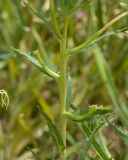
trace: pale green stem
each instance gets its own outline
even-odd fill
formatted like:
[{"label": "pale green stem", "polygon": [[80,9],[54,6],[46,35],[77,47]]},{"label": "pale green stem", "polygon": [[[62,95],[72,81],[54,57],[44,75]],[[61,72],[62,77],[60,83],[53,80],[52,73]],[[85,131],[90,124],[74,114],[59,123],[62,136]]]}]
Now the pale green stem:
[{"label": "pale green stem", "polygon": [[70,49],[68,49],[67,54],[67,55],[71,55],[77,53],[83,49],[87,47],[99,36],[105,31],[113,24],[119,20],[126,16],[128,16],[128,11],[126,12],[125,12],[119,15],[115,18],[109,22],[102,28],[89,38],[87,41],[80,45],[74,48]]},{"label": "pale green stem", "polygon": [[67,92],[66,94],[67,86],[67,75],[66,71],[67,61],[66,52],[67,36],[68,20],[68,18],[65,18],[65,20],[63,32],[63,38],[61,38],[60,43],[60,58],[61,56],[60,65],[60,111],[61,109],[60,114],[60,126],[62,138],[65,146],[66,148],[66,120],[64,116],[63,117],[63,112],[67,111],[66,110],[66,96]]}]

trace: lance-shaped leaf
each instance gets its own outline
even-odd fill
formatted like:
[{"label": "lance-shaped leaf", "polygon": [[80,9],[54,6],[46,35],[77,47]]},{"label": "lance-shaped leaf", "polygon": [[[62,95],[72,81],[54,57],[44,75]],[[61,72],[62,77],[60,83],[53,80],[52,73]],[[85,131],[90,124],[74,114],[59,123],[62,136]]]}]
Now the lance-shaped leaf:
[{"label": "lance-shaped leaf", "polygon": [[112,73],[102,53],[100,49],[101,48],[96,47],[94,50],[94,57],[96,61],[101,77],[104,82],[104,84],[112,100],[114,105],[119,112],[119,114],[124,123],[128,126],[128,122],[127,119],[128,115],[128,111],[127,106],[124,101],[123,102],[119,95],[119,92],[116,86],[114,79],[112,75]]},{"label": "lance-shaped leaf", "polygon": [[58,149],[61,154],[63,153],[65,148],[62,138],[60,134],[60,132],[58,128],[49,117],[46,113],[42,112],[43,115],[48,125],[49,129],[49,131],[52,137],[54,142],[56,145]]},{"label": "lance-shaped leaf", "polygon": [[[106,152],[105,153],[103,149],[98,142],[95,137],[93,137],[92,142],[91,144],[94,149],[100,158],[102,160],[111,160],[113,159],[109,156],[108,156]],[[92,133],[90,129],[87,124],[86,125],[83,121],[83,123],[78,123],[80,128],[83,132],[86,137],[89,138]]]},{"label": "lance-shaped leaf", "polygon": [[30,61],[43,73],[44,73],[44,74],[56,79],[57,78],[59,78],[59,75],[50,69],[47,65],[46,63],[45,65],[45,61],[44,63],[40,56],[38,51],[30,51],[28,52],[13,48],[14,47],[11,47],[16,53],[24,56]]},{"label": "lance-shaped leaf", "polygon": [[96,134],[101,127],[104,123],[103,123],[99,124],[99,125],[95,130],[90,136],[91,137],[87,138],[87,140],[85,142],[84,146],[79,155],[79,160],[86,160],[87,154],[89,149]]}]

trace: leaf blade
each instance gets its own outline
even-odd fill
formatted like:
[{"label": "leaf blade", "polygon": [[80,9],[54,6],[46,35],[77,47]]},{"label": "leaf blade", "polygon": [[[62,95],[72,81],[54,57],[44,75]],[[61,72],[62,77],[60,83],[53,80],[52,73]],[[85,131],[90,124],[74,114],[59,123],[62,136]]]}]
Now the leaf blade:
[{"label": "leaf blade", "polygon": [[58,149],[61,154],[64,152],[65,146],[64,144],[61,136],[58,128],[49,117],[46,113],[42,112],[42,114],[46,121],[49,128],[49,131],[52,137],[52,138]]}]

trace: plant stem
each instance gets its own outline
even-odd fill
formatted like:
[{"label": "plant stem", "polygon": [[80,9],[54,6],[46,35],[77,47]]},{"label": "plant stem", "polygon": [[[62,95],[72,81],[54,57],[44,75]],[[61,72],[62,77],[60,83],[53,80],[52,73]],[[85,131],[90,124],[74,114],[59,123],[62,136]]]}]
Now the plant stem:
[{"label": "plant stem", "polygon": [[[65,16],[64,23],[63,33],[61,34],[59,30],[58,24],[55,13],[55,9],[54,0],[50,0],[50,9],[52,24],[53,22],[54,31],[60,43],[60,78],[59,76],[60,80],[59,82],[60,96],[60,130],[63,142],[66,148],[66,120],[64,116],[63,117],[63,112],[67,111],[66,110],[66,102],[67,86],[67,75],[66,71],[67,63],[67,55],[66,57],[67,51],[67,34],[68,22],[68,18],[66,17]],[[66,153],[62,153],[61,158],[63,160],[65,160],[66,155],[64,154]]]},{"label": "plant stem", "polygon": [[74,48],[70,49],[68,49],[67,54],[67,55],[71,55],[77,53],[88,46],[90,45],[88,44],[90,44],[98,37],[111,26],[116,22],[126,16],[128,16],[128,11],[126,12],[124,12],[113,19],[107,23],[104,27],[99,30],[86,41],[80,45]]},{"label": "plant stem", "polygon": [[66,148],[66,120],[64,116],[63,117],[63,112],[67,111],[66,110],[66,96],[67,92],[66,94],[67,86],[67,75],[66,71],[67,61],[66,52],[67,36],[68,20],[67,16],[65,19],[63,32],[63,36],[60,41],[60,58],[61,56],[60,61],[60,111],[61,109],[60,114],[60,126],[62,138],[65,146]]}]

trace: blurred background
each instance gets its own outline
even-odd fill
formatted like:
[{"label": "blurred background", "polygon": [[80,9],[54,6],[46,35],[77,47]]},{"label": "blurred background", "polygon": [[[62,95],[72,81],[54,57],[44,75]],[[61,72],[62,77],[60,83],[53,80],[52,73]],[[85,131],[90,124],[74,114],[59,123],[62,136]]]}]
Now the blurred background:
[{"label": "blurred background", "polygon": [[[8,109],[0,108],[0,160],[33,160],[32,155],[30,151],[28,151],[27,147],[34,148],[37,153],[45,160],[52,160],[51,156],[56,153],[51,137],[49,135],[47,125],[40,115],[36,105],[39,104],[46,113],[58,124],[59,106],[59,91],[58,87],[54,81],[46,76],[44,76],[29,62],[24,57],[15,55],[10,48],[10,46],[24,50],[29,51],[39,50],[41,54],[46,53],[51,63],[59,67],[59,61],[60,57],[59,52],[59,45],[51,29],[38,17],[28,8],[24,6],[21,0],[0,0],[0,89],[5,89],[8,93],[10,101]],[[105,106],[113,107],[113,103],[111,97],[106,89],[95,62],[93,55],[93,47],[87,48],[87,50],[72,56],[68,63],[68,69],[70,72],[72,78],[73,96],[73,102],[82,109],[93,104],[101,104]],[[88,5],[77,10],[73,15],[69,25],[68,34],[68,47],[71,48],[80,44],[105,25],[107,22],[126,10],[128,8],[121,3],[127,3],[127,0],[92,0]],[[128,104],[128,37],[122,32],[120,32],[115,35],[103,39],[96,44],[101,48],[101,50],[111,70],[120,97],[127,106]],[[111,143],[110,150],[114,157],[118,157],[119,152],[121,156],[126,154],[127,150],[123,141],[108,127],[103,131],[108,143]],[[67,142],[68,146],[79,143],[82,143],[83,137],[75,123],[69,121],[68,125]],[[45,17],[49,18],[49,0],[31,0],[30,3],[32,7],[40,12]],[[128,27],[128,17],[125,17],[110,27],[108,31],[118,31]],[[119,125],[123,125],[120,119],[117,115],[116,122]],[[62,22],[60,17],[59,23],[60,29],[62,26]],[[77,157],[77,152],[74,156]],[[0,102],[0,106],[2,106],[1,101]]]}]

